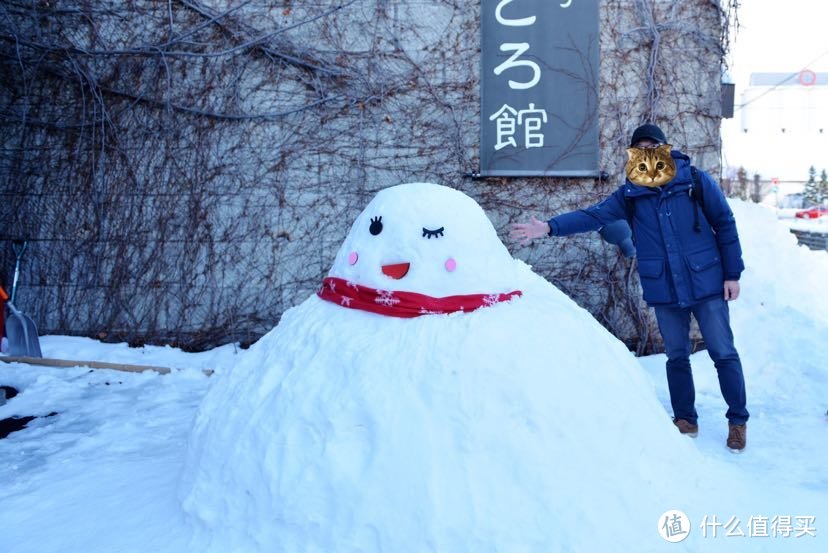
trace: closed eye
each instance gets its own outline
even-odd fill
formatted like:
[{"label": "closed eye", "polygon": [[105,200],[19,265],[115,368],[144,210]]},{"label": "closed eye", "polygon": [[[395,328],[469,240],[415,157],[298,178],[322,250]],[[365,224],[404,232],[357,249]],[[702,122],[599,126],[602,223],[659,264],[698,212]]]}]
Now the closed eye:
[{"label": "closed eye", "polygon": [[430,230],[423,227],[422,231],[423,231],[422,237],[425,237],[429,239],[433,237],[437,238],[443,236],[444,232],[444,227],[440,227],[439,229],[434,230]]}]

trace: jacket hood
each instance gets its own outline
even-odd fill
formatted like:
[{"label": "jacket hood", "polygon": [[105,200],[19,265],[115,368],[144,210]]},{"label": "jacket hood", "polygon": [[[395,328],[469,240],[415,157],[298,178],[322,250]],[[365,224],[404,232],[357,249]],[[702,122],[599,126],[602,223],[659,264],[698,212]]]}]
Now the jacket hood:
[{"label": "jacket hood", "polygon": [[665,184],[658,187],[648,187],[635,184],[628,179],[625,180],[624,189],[624,195],[627,197],[635,197],[661,193],[664,190],[670,189],[675,187],[688,186],[692,185],[692,177],[690,169],[691,165],[689,156],[677,150],[671,150],[671,157],[675,160],[676,168],[676,176],[670,181]]}]

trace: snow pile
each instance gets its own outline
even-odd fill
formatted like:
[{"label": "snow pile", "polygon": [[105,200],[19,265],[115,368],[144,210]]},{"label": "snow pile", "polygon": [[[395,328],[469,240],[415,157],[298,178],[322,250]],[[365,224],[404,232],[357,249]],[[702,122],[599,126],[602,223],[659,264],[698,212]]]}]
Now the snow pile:
[{"label": "snow pile", "polygon": [[[794,235],[776,219],[772,210],[747,202],[731,200],[741,239],[746,267],[741,279],[741,296],[731,307],[731,318],[737,347],[743,360],[748,402],[751,418],[749,434],[760,438],[752,440],[751,466],[779,467],[772,478],[780,488],[787,486],[822,490],[822,513],[828,516],[828,478],[824,465],[827,447],[825,414],[828,409],[828,272],[828,252],[811,250],[798,244]],[[713,396],[719,395],[714,368],[704,371],[711,380],[700,385]],[[795,474],[781,467],[791,462],[799,466]],[[790,458],[782,461],[777,450],[781,444]]]},{"label": "snow pile", "polygon": [[820,293],[828,283],[828,252],[810,250],[804,246],[798,246],[796,238],[785,225],[779,223],[773,210],[753,203],[730,199],[729,202],[736,218],[747,268],[742,277],[742,285],[747,293],[743,299],[761,312],[774,308],[782,311],[793,310],[808,318],[812,317],[828,325],[828,294]]},{"label": "snow pile", "polygon": [[[168,375],[0,364],[0,384],[18,388],[21,394],[0,407],[0,417],[41,416],[0,441],[0,550],[21,553],[178,553],[280,551],[476,551],[727,551],[823,553],[828,535],[828,478],[824,469],[828,378],[823,311],[811,307],[827,302],[825,254],[799,247],[785,229],[757,205],[733,202],[748,267],[742,278],[742,297],[730,305],[734,331],[745,369],[751,415],[746,453],[734,456],[723,446],[727,428],[715,370],[705,351],[693,356],[701,434],[694,440],[680,436],[671,426],[663,354],[636,360],[584,312],[522,264],[499,255],[487,287],[524,291],[521,298],[466,314],[399,319],[343,308],[314,297],[287,313],[280,325],[246,352],[229,345],[196,355],[169,348],[133,348],[74,337],[44,337],[44,356],[175,367]],[[432,265],[423,289],[443,291],[444,280],[464,275],[455,290],[468,294],[477,280],[462,267],[485,266],[465,253],[502,251],[493,232],[467,200],[454,197],[463,208],[409,227],[421,244],[396,257],[394,244],[380,241],[390,257],[377,256],[370,265],[416,259]],[[385,282],[369,270],[370,222],[375,213],[355,224],[369,235],[349,236],[335,270],[366,270],[350,277]],[[693,522],[687,540],[669,545],[657,534],[665,510],[681,509]],[[384,234],[403,222],[390,203],[382,208]],[[469,211],[477,213],[465,226],[479,236],[468,242],[453,230]],[[769,537],[750,537],[749,519],[764,516]],[[774,536],[774,517],[791,517],[790,536]],[[801,534],[796,516],[813,516],[816,537]],[[418,219],[432,208],[417,203],[405,216]],[[703,534],[702,521],[719,524],[717,537]],[[420,269],[412,262],[408,275],[391,283],[397,289]],[[443,190],[439,208],[457,194]],[[421,226],[444,235],[423,238]],[[436,249],[451,237],[457,248]],[[448,271],[446,255],[455,260],[455,271]],[[208,380],[201,369],[217,370]],[[746,535],[726,537],[733,529]]]},{"label": "snow pile", "polygon": [[[614,550],[622,544],[631,548],[661,539],[652,529],[661,512],[676,505],[675,496],[689,503],[698,498],[699,468],[706,464],[687,438],[679,436],[633,356],[584,310],[508,254],[481,209],[462,193],[433,185],[404,185],[382,191],[357,219],[330,272],[379,287],[451,294],[521,289],[524,297],[473,312],[400,319],[341,307],[314,296],[285,314],[278,327],[254,345],[235,369],[215,380],[198,414],[181,487],[184,507],[202,523],[215,551],[478,551]],[[381,264],[411,262],[411,281],[397,283],[380,272]],[[371,223],[381,217],[388,240],[372,242]],[[444,228],[442,237],[423,237],[423,229]],[[446,257],[456,259],[457,271],[443,268]],[[677,482],[675,472],[689,476]]]},{"label": "snow pile", "polygon": [[774,412],[791,401],[799,408],[806,408],[822,415],[828,407],[825,392],[828,387],[828,294],[824,291],[828,283],[828,253],[809,249],[798,245],[795,236],[777,222],[771,210],[746,202],[731,202],[742,239],[743,253],[747,267],[741,279],[742,295],[731,311],[736,343],[743,356],[748,354],[750,363],[745,363],[749,403],[753,403],[757,411],[771,406],[751,402],[751,390],[760,386],[775,391]]}]

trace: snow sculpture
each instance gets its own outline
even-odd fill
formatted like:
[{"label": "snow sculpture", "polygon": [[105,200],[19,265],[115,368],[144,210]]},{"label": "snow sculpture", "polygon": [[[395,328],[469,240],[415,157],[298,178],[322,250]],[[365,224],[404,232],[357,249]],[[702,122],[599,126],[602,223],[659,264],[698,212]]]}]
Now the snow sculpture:
[{"label": "snow sculpture", "polygon": [[688,439],[678,434],[631,354],[585,311],[507,252],[481,207],[456,189],[417,182],[380,191],[355,221],[320,292],[284,314],[280,324],[250,348],[235,369],[216,377],[197,415],[180,490],[184,508],[209,534],[214,551],[338,552],[477,551],[645,550],[659,541],[655,525],[660,514],[692,496],[674,474],[702,474],[700,458]]}]

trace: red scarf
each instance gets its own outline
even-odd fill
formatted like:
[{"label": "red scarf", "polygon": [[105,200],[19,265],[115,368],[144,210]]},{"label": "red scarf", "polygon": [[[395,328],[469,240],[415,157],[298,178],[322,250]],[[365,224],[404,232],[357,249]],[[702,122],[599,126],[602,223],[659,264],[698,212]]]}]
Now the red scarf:
[{"label": "red scarf", "polygon": [[363,310],[383,315],[405,318],[410,318],[430,314],[445,314],[459,311],[470,312],[482,307],[490,306],[522,295],[521,290],[508,293],[458,295],[442,297],[434,297],[413,292],[380,290],[357,284],[335,277],[326,277],[317,295],[323,299],[344,307]]}]

